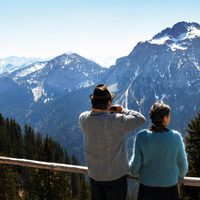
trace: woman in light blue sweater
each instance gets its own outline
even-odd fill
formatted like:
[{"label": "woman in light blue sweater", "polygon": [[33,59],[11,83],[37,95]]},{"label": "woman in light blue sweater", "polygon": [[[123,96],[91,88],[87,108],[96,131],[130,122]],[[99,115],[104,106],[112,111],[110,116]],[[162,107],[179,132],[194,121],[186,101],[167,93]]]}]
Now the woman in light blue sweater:
[{"label": "woman in light blue sweater", "polygon": [[138,200],[178,200],[179,198],[177,186],[178,180],[186,175],[188,164],[185,150],[183,140],[180,133],[177,131],[167,129],[170,122],[170,107],[162,102],[156,102],[151,108],[150,112],[150,116],[152,124],[149,130],[144,130],[139,133],[136,138],[135,145],[134,159],[131,164],[131,171],[134,176],[138,176],[140,180],[140,183],[138,195]]}]

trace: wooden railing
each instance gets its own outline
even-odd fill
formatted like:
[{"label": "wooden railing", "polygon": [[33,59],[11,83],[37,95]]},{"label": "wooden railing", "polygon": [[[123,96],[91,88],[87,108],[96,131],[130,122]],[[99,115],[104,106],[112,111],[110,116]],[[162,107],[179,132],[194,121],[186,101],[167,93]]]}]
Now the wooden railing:
[{"label": "wooden railing", "polygon": [[[33,160],[23,159],[12,158],[8,157],[4,157],[0,156],[0,164],[4,164],[21,166],[25,167],[41,169],[46,169],[54,171],[66,172],[79,173],[83,174],[87,174],[88,168],[84,166],[80,166],[64,164],[54,163],[37,161]],[[184,179],[180,180],[180,183],[185,185],[187,186],[191,186],[200,187],[200,178],[198,177],[184,177]],[[137,179],[137,178],[130,175],[129,174],[129,178],[138,180]]]}]

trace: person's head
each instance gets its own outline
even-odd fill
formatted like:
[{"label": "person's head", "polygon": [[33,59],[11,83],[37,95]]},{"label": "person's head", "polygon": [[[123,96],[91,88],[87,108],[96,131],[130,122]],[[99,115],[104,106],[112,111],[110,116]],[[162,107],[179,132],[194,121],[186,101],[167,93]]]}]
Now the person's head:
[{"label": "person's head", "polygon": [[115,94],[114,94],[110,92],[105,84],[100,84],[96,86],[93,92],[94,93],[90,95],[91,102],[92,106],[93,109],[108,110],[109,110],[112,103],[112,99],[116,98],[115,97]]},{"label": "person's head", "polygon": [[150,110],[150,117],[152,125],[151,125],[150,129],[151,131],[160,132],[169,130],[167,128],[170,122],[170,110],[171,112],[170,106],[166,104],[161,101],[156,101],[152,106]]}]

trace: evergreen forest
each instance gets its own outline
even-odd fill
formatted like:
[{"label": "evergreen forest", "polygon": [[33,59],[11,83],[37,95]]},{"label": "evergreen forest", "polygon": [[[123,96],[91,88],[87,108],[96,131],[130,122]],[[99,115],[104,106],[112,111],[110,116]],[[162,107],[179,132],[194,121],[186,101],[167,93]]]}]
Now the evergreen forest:
[{"label": "evergreen forest", "polygon": [[[49,170],[27,168],[23,167],[7,165],[0,165],[0,199],[3,200],[86,200],[90,199],[89,187],[84,175],[80,174],[60,172],[53,172]],[[50,137],[48,135],[43,138],[40,134],[35,132],[30,126],[26,125],[22,128],[20,126],[15,120],[6,118],[6,120],[0,113],[0,156],[5,156],[17,158],[22,158],[34,160],[51,162],[68,164],[79,165],[79,162],[74,155],[69,156],[66,149],[64,148]]]}]

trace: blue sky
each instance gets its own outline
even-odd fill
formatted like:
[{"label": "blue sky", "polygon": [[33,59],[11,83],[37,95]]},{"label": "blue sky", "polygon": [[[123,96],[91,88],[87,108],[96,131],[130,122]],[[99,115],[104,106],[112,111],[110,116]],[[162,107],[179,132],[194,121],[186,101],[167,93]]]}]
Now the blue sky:
[{"label": "blue sky", "polygon": [[66,52],[75,52],[89,58],[112,56],[117,58],[127,55],[139,41],[145,41],[153,37],[154,35],[167,27],[171,27],[176,23],[181,21],[194,22],[200,23],[200,11],[199,13],[200,4],[200,0],[170,0],[166,1],[158,0],[0,0],[0,59],[12,55],[32,57],[51,57],[59,55]]}]

